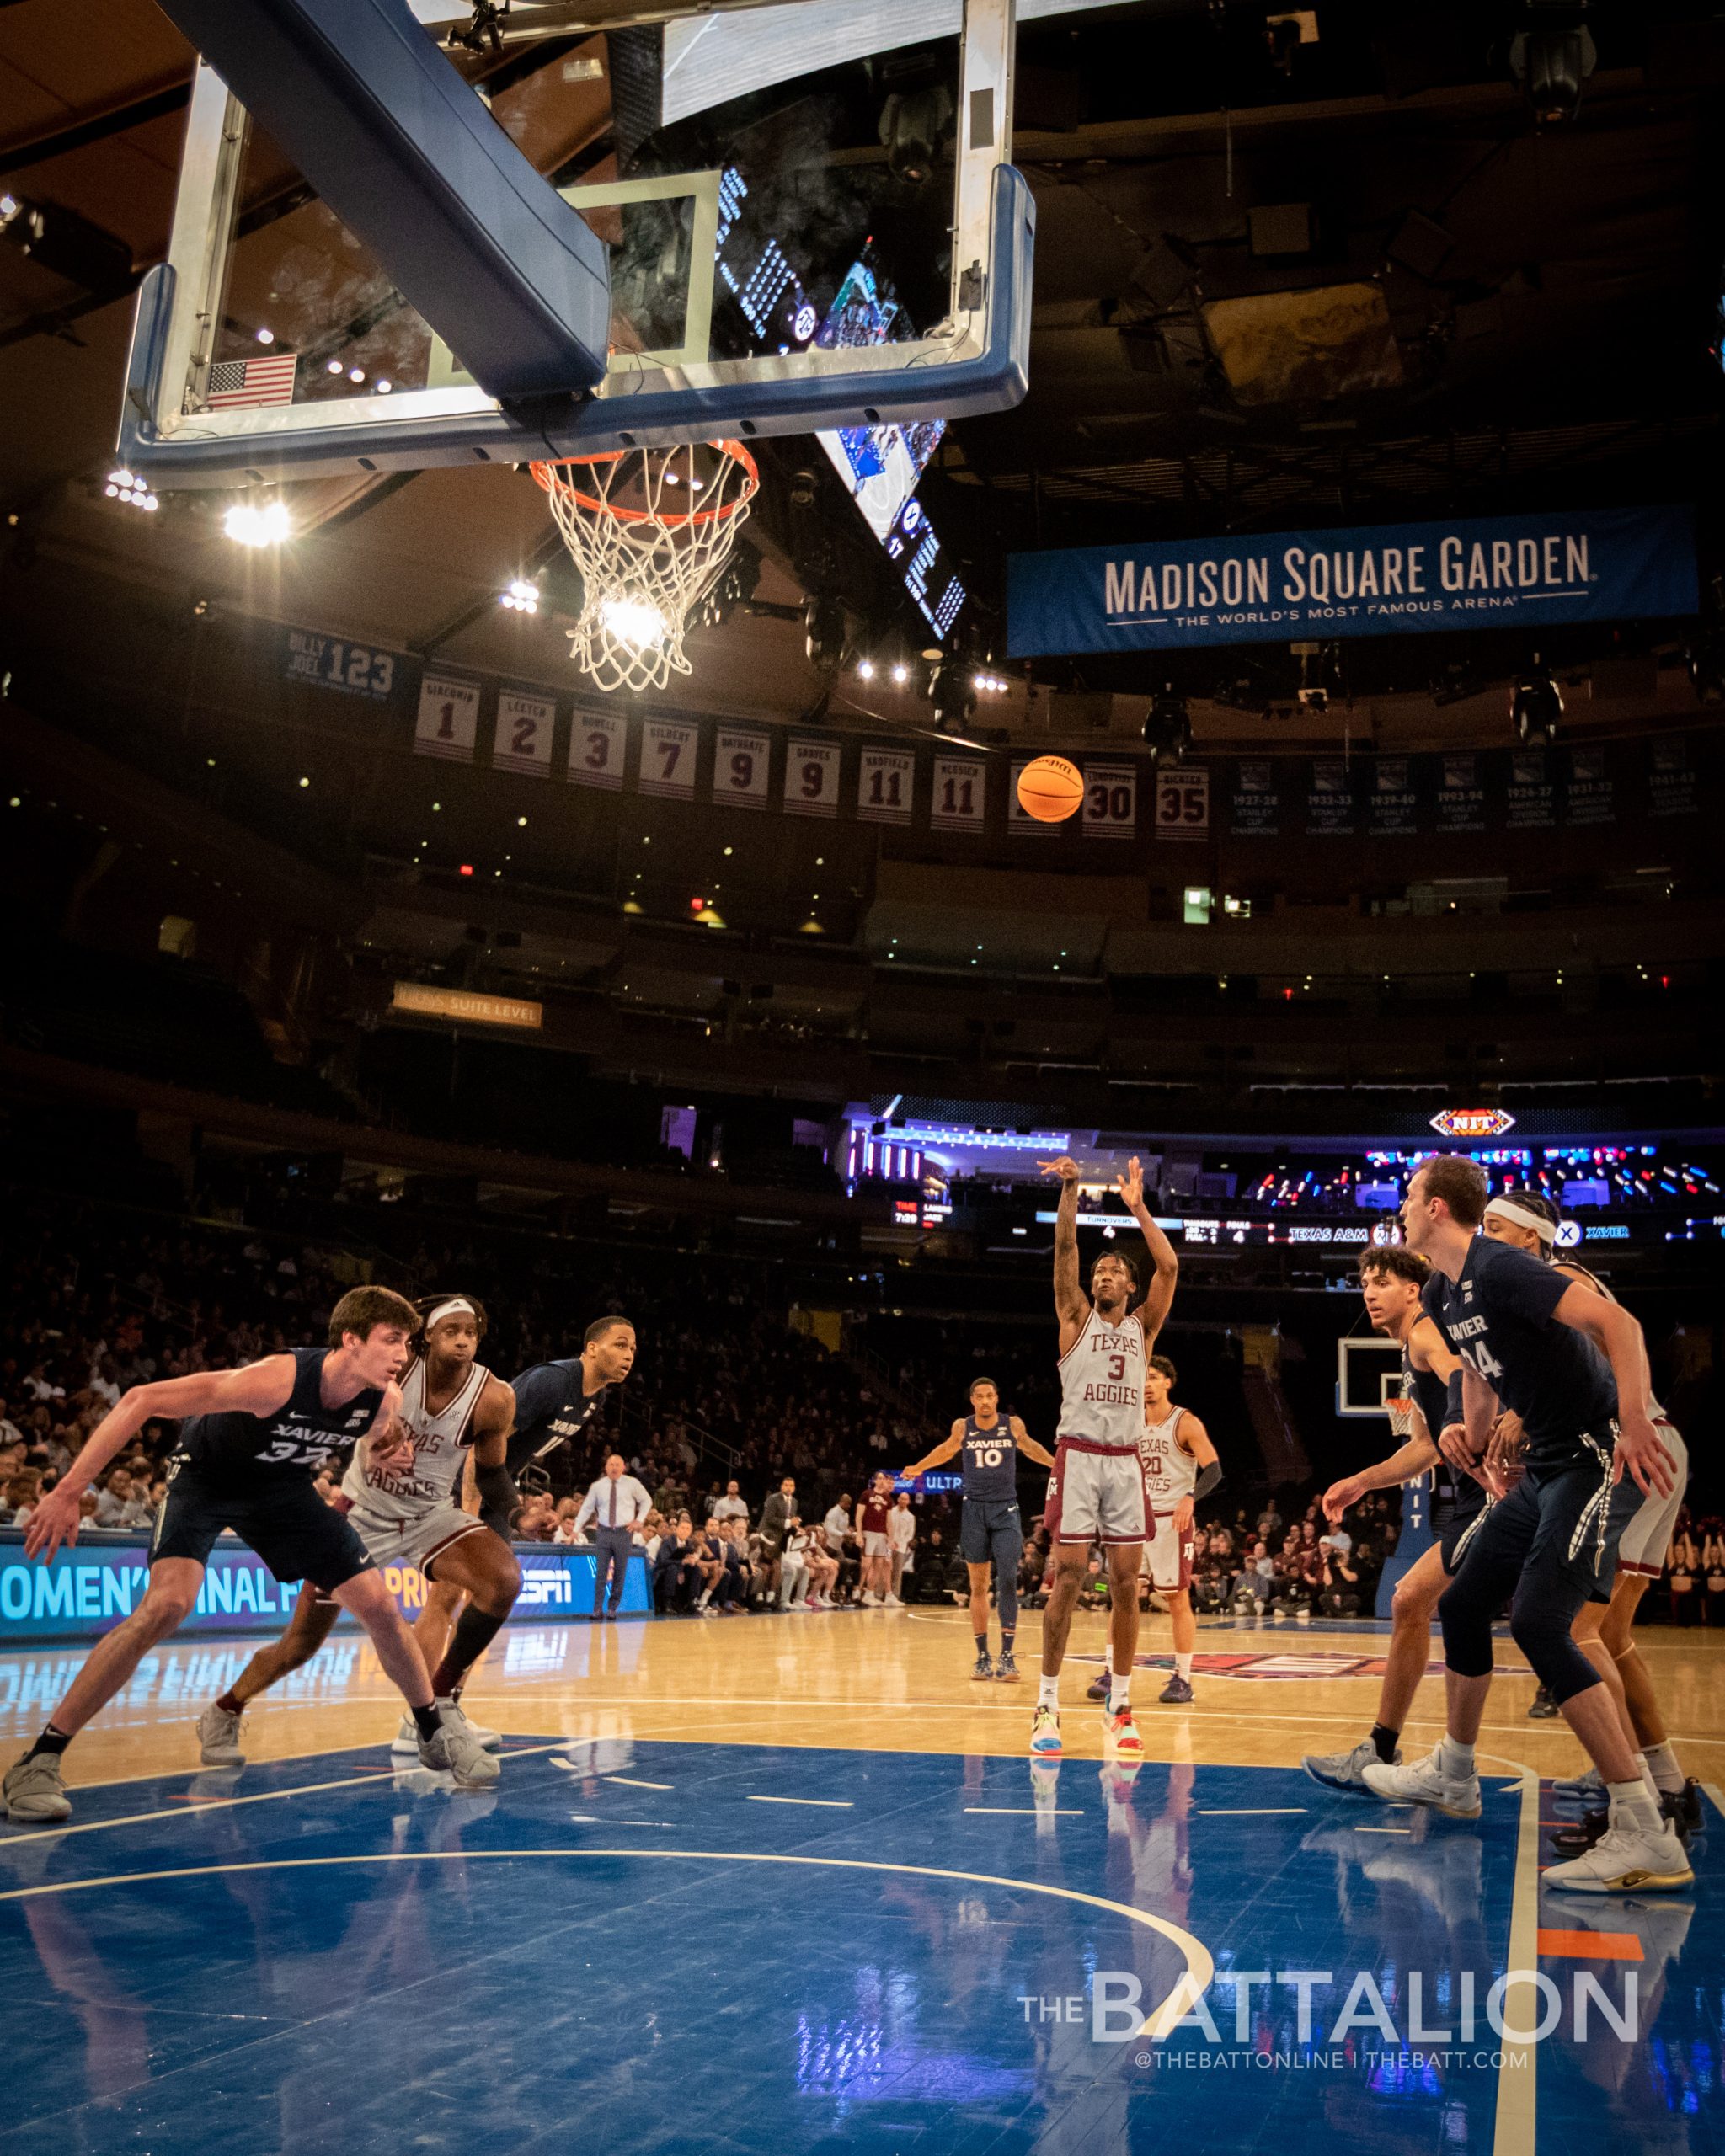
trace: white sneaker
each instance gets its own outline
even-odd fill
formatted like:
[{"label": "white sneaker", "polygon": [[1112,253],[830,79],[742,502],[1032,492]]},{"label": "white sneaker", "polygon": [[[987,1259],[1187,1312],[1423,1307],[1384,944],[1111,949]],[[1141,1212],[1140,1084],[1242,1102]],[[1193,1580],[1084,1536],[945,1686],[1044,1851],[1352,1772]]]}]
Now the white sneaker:
[{"label": "white sneaker", "polygon": [[1366,1764],[1361,1769],[1361,1781],[1373,1794],[1388,1801],[1409,1802],[1435,1809],[1455,1817],[1471,1819],[1481,1816],[1480,1785],[1477,1774],[1463,1778],[1450,1777],[1441,1769],[1439,1748],[1435,1747],[1427,1757],[1405,1764]]},{"label": "white sneaker", "polygon": [[1572,1859],[1548,1867],[1541,1883],[1550,1889],[1600,1894],[1676,1889],[1692,1885],[1695,1876],[1674,1827],[1667,1820],[1658,1833],[1651,1833],[1628,1819],[1619,1824],[1619,1807],[1612,1806],[1612,1823],[1591,1849]]},{"label": "white sneaker", "polygon": [[861,1596],[861,1605],[864,1607],[881,1607],[880,1598],[872,1591],[867,1591]]},{"label": "white sneaker", "polygon": [[441,1700],[435,1705],[440,1726],[434,1737],[419,1742],[420,1764],[434,1771],[451,1771],[457,1788],[487,1790],[497,1782],[500,1771],[497,1760],[478,1742],[473,1731],[457,1705]]},{"label": "white sneaker", "polygon": [[243,1766],[245,1756],[238,1743],[243,1717],[239,1712],[230,1712],[212,1701],[202,1712],[196,1725],[203,1764],[211,1766]]},{"label": "white sneaker", "polygon": [[390,1747],[392,1754],[416,1758],[419,1755],[420,1741],[415,1720],[410,1711],[403,1715],[398,1732]]},{"label": "white sneaker", "polygon": [[904,1607],[901,1599],[895,1595],[889,1593],[884,1598],[884,1606],[888,1608],[897,1609]]},{"label": "white sneaker", "polygon": [[478,1724],[467,1717],[467,1726],[473,1737],[487,1753],[499,1753],[503,1748],[502,1733]]},{"label": "white sneaker", "polygon": [[[1368,1765],[1379,1763],[1379,1755],[1370,1737],[1349,1750],[1327,1755],[1303,1755],[1300,1764],[1311,1780],[1327,1788],[1358,1793],[1365,1790],[1364,1770]],[[1398,1748],[1393,1764],[1401,1764],[1401,1754]]]}]

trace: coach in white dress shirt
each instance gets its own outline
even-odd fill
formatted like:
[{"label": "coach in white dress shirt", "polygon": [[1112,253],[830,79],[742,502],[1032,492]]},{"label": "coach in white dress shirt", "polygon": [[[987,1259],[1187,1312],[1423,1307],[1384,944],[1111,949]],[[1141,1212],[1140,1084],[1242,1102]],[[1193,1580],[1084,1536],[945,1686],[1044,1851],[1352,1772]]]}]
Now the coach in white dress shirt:
[{"label": "coach in white dress shirt", "polygon": [[575,1519],[577,1532],[593,1521],[596,1549],[594,1617],[601,1617],[608,1574],[611,1580],[610,1597],[602,1614],[614,1619],[622,1600],[634,1528],[644,1523],[651,1509],[650,1496],[640,1481],[626,1473],[622,1456],[614,1454],[606,1458],[601,1476],[594,1481]]}]

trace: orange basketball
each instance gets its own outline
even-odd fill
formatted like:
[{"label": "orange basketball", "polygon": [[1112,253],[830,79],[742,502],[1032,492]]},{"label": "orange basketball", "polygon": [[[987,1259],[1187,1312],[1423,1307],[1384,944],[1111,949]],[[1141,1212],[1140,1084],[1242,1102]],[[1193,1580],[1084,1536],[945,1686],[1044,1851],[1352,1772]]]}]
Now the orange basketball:
[{"label": "orange basketball", "polygon": [[1017,781],[1017,799],[1025,814],[1039,821],[1053,823],[1067,819],[1079,809],[1084,796],[1084,783],[1080,771],[1068,759],[1049,754],[1036,759],[1023,768]]}]

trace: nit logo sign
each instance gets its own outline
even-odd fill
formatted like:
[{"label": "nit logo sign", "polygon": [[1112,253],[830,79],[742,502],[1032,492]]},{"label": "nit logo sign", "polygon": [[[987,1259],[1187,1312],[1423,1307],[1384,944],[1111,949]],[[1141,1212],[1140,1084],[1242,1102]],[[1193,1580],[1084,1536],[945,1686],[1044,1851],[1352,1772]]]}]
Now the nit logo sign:
[{"label": "nit logo sign", "polygon": [[1452,1140],[1486,1139],[1501,1136],[1515,1127],[1515,1117],[1500,1108],[1483,1109],[1449,1109],[1439,1112],[1430,1118],[1431,1129]]}]

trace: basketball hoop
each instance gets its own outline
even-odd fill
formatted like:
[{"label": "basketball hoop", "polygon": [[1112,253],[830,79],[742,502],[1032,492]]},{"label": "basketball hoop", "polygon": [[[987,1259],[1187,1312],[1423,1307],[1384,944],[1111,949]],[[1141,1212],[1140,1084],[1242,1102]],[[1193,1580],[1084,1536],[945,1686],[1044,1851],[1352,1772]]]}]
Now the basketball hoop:
[{"label": "basketball hoop", "polygon": [[720,575],[760,481],[756,461],[741,442],[726,440],[667,450],[606,451],[583,457],[532,462],[531,475],[548,496],[560,534],[583,579],[581,615],[570,634],[572,654],[600,689],[663,687],[671,671],[692,671],[682,648],[687,616]]},{"label": "basketball hoop", "polygon": [[1383,1402],[1384,1410],[1389,1420],[1391,1434],[1398,1447],[1412,1438],[1414,1402],[1411,1396],[1386,1394]]}]

